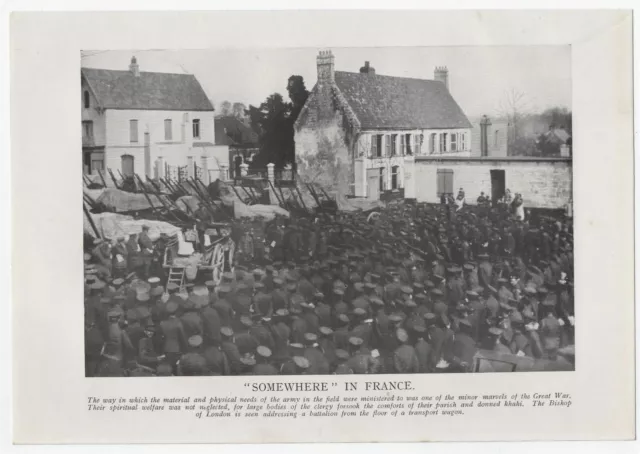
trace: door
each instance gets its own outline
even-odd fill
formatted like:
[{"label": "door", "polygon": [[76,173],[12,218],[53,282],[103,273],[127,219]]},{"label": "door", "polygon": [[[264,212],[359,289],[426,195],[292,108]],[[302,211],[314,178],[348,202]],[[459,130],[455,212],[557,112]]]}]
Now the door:
[{"label": "door", "polygon": [[495,205],[499,199],[503,197],[505,193],[505,170],[490,170],[491,178],[491,193],[492,203]]},{"label": "door", "polygon": [[241,167],[240,167],[243,162],[243,160],[241,156],[236,156],[234,159],[234,168],[233,170],[234,174],[234,178],[239,178],[241,174]]},{"label": "door", "polygon": [[132,177],[134,174],[134,157],[131,155],[124,155],[121,157],[122,171],[123,176],[128,177]]},{"label": "door", "polygon": [[374,200],[378,200],[380,192],[379,190],[380,182],[380,172],[378,168],[372,169],[367,169],[367,198]]}]

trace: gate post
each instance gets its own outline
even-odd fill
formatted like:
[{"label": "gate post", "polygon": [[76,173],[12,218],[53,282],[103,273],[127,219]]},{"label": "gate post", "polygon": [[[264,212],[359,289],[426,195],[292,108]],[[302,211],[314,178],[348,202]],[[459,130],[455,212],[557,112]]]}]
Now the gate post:
[{"label": "gate post", "polygon": [[219,179],[222,181],[227,181],[228,179],[228,165],[224,163],[221,163],[220,166],[219,175]]},{"label": "gate post", "polygon": [[270,163],[268,164],[267,165],[267,172],[268,180],[275,185],[275,174],[274,170],[275,164],[271,163]]},{"label": "gate post", "polygon": [[241,170],[241,176],[245,177],[248,173],[248,164],[244,163],[243,162],[240,166]]},{"label": "gate post", "polygon": [[209,167],[208,164],[208,159],[206,156],[202,156],[201,159],[202,176],[202,180],[206,186],[210,183]]},{"label": "gate post", "polygon": [[187,167],[187,177],[192,179],[195,175],[194,160],[193,156],[188,156],[187,158],[188,162]]}]

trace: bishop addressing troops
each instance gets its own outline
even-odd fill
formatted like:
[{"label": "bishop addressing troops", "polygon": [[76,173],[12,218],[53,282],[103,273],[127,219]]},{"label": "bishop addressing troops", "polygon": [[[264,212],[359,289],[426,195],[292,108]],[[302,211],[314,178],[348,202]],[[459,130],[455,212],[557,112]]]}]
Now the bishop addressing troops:
[{"label": "bishop addressing troops", "polygon": [[219,283],[199,278],[180,286],[153,272],[152,262],[154,247],[145,226],[138,235],[96,241],[93,249],[86,254],[85,331],[86,375],[92,376],[245,375],[439,373],[519,370],[518,364],[528,364],[527,370],[573,370],[573,364],[564,351],[573,347],[575,322],[573,282],[573,230],[571,218],[564,216],[530,216],[524,211],[521,194],[493,202],[482,193],[474,206],[466,202],[473,199],[461,188],[457,198],[439,205],[401,203],[387,205],[376,217],[363,212],[344,212],[258,223],[237,222],[243,233],[234,269],[224,273]]}]

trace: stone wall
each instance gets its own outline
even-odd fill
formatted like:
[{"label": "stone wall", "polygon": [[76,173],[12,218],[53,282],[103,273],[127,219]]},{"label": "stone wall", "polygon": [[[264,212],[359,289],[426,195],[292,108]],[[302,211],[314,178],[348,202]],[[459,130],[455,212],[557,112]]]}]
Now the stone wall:
[{"label": "stone wall", "polygon": [[491,170],[505,170],[505,185],[513,194],[521,192],[526,207],[549,208],[564,208],[572,198],[572,164],[570,159],[539,158],[522,159],[518,158],[496,159],[436,159],[416,157],[412,182],[417,200],[421,202],[439,203],[437,192],[437,169],[449,169],[453,171],[453,191],[456,195],[460,187],[464,188],[467,202],[473,204],[482,191],[491,196]]},{"label": "stone wall", "polygon": [[295,153],[298,173],[302,181],[313,182],[321,185],[327,190],[344,194],[352,194],[354,190],[352,157],[346,139],[343,114],[335,106],[330,86],[318,88],[317,86],[308,102],[306,111],[295,131]]}]

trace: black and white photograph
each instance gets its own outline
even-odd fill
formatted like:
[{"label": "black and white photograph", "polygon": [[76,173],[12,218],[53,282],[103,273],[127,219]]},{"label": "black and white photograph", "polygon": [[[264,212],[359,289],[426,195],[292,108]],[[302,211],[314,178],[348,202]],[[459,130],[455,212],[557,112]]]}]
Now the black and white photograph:
[{"label": "black and white photograph", "polygon": [[363,47],[167,50],[82,50],[78,97],[82,120],[75,133],[81,135],[83,206],[85,377],[381,374],[412,374],[576,371],[575,358],[571,45]]}]

